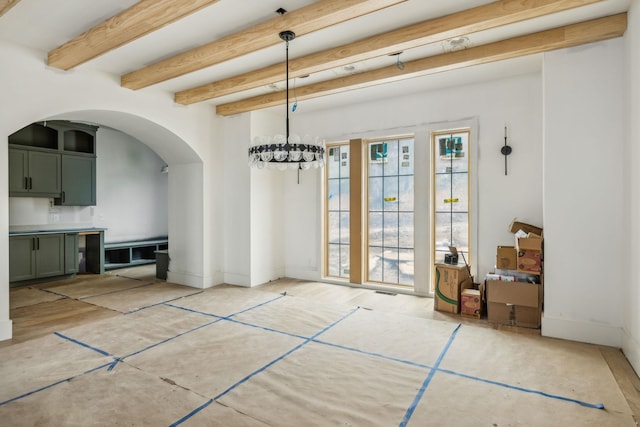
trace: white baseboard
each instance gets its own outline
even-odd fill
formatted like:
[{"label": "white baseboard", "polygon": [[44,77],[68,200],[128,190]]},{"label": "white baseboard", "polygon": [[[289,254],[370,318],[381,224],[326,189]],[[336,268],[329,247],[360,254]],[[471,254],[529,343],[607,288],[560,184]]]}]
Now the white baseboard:
[{"label": "white baseboard", "polygon": [[622,339],[623,341],[622,346],[622,350],[628,360],[634,369],[637,374],[640,374],[640,342],[639,342],[625,330],[623,330]]},{"label": "white baseboard", "polygon": [[12,320],[8,319],[9,320],[1,320],[0,323],[0,341],[2,341],[7,340],[12,338]]},{"label": "white baseboard", "polygon": [[308,267],[286,266],[284,277],[302,280],[317,281],[321,281],[321,276],[316,267]]},{"label": "white baseboard", "polygon": [[200,289],[204,289],[213,285],[212,279],[207,277],[186,273],[182,273],[170,271],[167,271],[167,282],[188,286]]},{"label": "white baseboard", "polygon": [[224,278],[223,282],[230,285],[241,286],[246,287],[250,287],[250,277],[244,274],[224,273]]},{"label": "white baseboard", "polygon": [[563,339],[621,348],[623,343],[622,336],[622,328],[614,326],[591,322],[551,317],[547,315],[543,314],[542,320],[541,335],[543,336]]}]

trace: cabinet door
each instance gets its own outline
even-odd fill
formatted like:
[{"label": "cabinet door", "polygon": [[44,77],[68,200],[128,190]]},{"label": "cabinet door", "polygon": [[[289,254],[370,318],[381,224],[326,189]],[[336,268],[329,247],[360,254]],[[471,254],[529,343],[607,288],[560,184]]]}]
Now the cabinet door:
[{"label": "cabinet door", "polygon": [[65,244],[64,234],[44,234],[36,236],[36,277],[46,277],[60,275],[64,274],[64,242]]},{"label": "cabinet door", "polygon": [[79,237],[77,233],[71,234],[65,234],[65,274],[77,273],[79,269],[79,261],[78,257],[79,249]]},{"label": "cabinet door", "polygon": [[32,279],[36,276],[35,266],[35,237],[31,236],[16,236],[9,239],[9,278],[10,282]]},{"label": "cabinet door", "polygon": [[72,206],[91,206],[96,204],[96,159],[93,157],[88,157],[68,155],[62,155],[62,191],[61,204]]},{"label": "cabinet door", "polygon": [[60,196],[61,190],[61,173],[60,169],[61,165],[60,154],[35,151],[28,151],[29,161],[29,190],[33,196],[54,197]]},{"label": "cabinet door", "polygon": [[9,149],[9,192],[11,196],[21,193],[28,193],[28,150]]}]

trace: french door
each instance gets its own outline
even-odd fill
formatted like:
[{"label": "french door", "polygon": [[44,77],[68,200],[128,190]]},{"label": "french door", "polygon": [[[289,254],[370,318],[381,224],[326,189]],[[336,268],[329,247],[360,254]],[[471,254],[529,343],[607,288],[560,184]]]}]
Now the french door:
[{"label": "french door", "polygon": [[328,145],[327,152],[325,194],[325,276],[349,280],[353,283],[369,282],[389,285],[414,286],[414,137],[399,138],[370,141],[357,140]]}]

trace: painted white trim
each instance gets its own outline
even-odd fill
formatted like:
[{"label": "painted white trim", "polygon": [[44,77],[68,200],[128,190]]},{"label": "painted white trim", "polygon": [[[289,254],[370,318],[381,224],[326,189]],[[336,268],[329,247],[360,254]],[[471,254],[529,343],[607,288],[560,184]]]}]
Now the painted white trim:
[{"label": "painted white trim", "polygon": [[188,286],[196,288],[201,289],[207,288],[212,286],[212,282],[210,277],[206,277],[199,275],[195,275],[187,273],[180,273],[169,271],[167,273],[167,282],[172,283]]},{"label": "painted white trim", "polygon": [[626,329],[622,329],[622,350],[627,359],[631,365],[634,369],[636,373],[640,373],[640,343],[632,336],[629,333]]},{"label": "painted white trim", "polygon": [[542,336],[589,343],[614,347],[621,348],[623,340],[623,331],[621,327],[613,326],[600,323],[573,320],[562,318],[550,317],[543,314],[541,332]]},{"label": "painted white trim", "polygon": [[303,280],[315,281],[317,282],[322,280],[321,276],[318,270],[315,266],[307,266],[309,267],[288,265],[285,269],[285,277],[293,278]]},{"label": "painted white trim", "polygon": [[250,287],[250,279],[249,275],[245,274],[237,273],[230,273],[224,272],[224,283],[236,286]]},{"label": "painted white trim", "polygon": [[12,338],[12,320],[8,319],[9,320],[1,320],[0,323],[0,341],[2,341],[7,340]]}]

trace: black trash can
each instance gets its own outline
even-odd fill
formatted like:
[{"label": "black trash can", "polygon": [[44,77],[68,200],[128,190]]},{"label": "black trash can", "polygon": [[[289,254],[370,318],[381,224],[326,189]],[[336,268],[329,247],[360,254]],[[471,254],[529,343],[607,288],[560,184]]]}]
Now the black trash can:
[{"label": "black trash can", "polygon": [[167,280],[167,273],[169,265],[169,259],[168,250],[158,250],[154,251],[156,259],[156,278],[163,280]]}]

